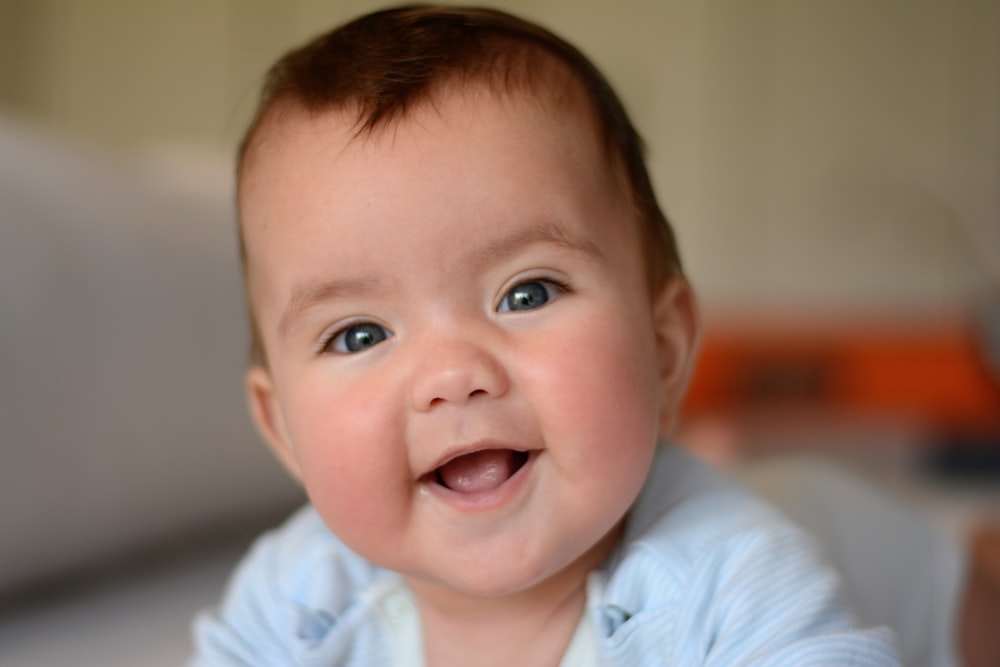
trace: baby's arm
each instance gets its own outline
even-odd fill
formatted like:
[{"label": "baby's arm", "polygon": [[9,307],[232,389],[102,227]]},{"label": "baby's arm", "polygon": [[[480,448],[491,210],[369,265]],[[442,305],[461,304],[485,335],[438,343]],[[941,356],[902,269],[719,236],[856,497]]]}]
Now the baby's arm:
[{"label": "baby's arm", "polygon": [[[345,562],[343,546],[333,537],[311,507],[307,506],[277,529],[259,538],[234,572],[219,609],[200,615],[195,624],[195,656],[187,667],[289,667],[310,664],[335,648],[333,628],[346,628],[351,623],[334,623],[343,620],[343,610],[350,605],[358,588],[357,582],[371,580],[372,568],[365,562]],[[342,664],[333,659],[319,664]]]},{"label": "baby's arm", "polygon": [[[703,601],[706,626],[713,631],[707,639],[704,664],[731,667],[737,665],[785,665],[799,667],[810,665],[851,665],[876,667],[899,664],[891,633],[886,629],[863,630],[856,628],[854,619],[845,606],[837,576],[821,562],[809,541],[792,529],[778,529],[740,537],[724,551],[710,558],[715,561],[707,570],[718,573],[711,599]],[[702,596],[692,590],[692,599]]]},{"label": "baby's arm", "polygon": [[399,577],[376,567],[352,553],[330,533],[312,507],[308,505],[278,529],[259,539],[233,575],[222,604],[216,612],[203,614],[195,624],[196,655],[187,667],[294,667],[298,665],[358,665],[391,664],[391,652],[380,629],[382,621],[377,600]]},{"label": "baby's arm", "polygon": [[[691,491],[662,514],[657,522],[632,544],[608,580],[602,601],[605,610],[605,650],[614,665],[645,666],[674,664],[731,667],[746,665],[857,665],[877,667],[899,664],[893,636],[887,629],[862,630],[846,606],[837,574],[824,563],[813,540],[758,499],[731,486],[724,490]],[[676,467],[684,470],[683,461],[673,461]],[[720,486],[709,480],[699,486]]]},{"label": "baby's arm", "polygon": [[249,553],[233,575],[219,609],[211,612],[203,612],[195,622],[195,655],[187,667],[262,667],[266,665],[294,665],[286,645],[279,639],[282,633],[279,628],[287,624],[281,616],[287,605],[279,599],[274,588],[278,556],[277,547],[272,538],[263,538]]}]

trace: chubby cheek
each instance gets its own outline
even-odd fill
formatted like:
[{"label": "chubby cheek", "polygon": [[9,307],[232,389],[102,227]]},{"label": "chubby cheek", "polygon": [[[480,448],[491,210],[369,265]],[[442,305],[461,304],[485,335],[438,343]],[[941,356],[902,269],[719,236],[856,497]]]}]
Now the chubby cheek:
[{"label": "chubby cheek", "polygon": [[392,427],[394,420],[363,388],[344,392],[329,387],[327,382],[306,383],[294,402],[295,410],[290,419],[291,434],[305,487],[310,499],[330,529],[350,546],[363,553],[380,549],[379,542],[401,533],[400,513],[384,511],[386,507],[399,508],[410,502],[405,481],[410,476],[405,447]]},{"label": "chubby cheek", "polygon": [[592,317],[566,333],[558,345],[550,345],[536,365],[541,371],[534,376],[536,400],[550,404],[541,416],[551,452],[559,464],[580,472],[579,478],[629,487],[642,484],[654,451],[658,427],[658,379],[654,343],[649,328],[623,326],[622,318]]}]

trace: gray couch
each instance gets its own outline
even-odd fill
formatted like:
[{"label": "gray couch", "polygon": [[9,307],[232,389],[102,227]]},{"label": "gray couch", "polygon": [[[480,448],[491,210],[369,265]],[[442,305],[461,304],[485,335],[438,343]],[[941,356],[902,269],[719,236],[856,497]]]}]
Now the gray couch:
[{"label": "gray couch", "polygon": [[284,476],[251,429],[244,406],[242,380],[247,341],[229,192],[170,188],[155,172],[58,142],[34,130],[0,118],[0,436],[2,440],[0,542],[0,600],[114,562],[273,518],[302,500],[301,492]]}]

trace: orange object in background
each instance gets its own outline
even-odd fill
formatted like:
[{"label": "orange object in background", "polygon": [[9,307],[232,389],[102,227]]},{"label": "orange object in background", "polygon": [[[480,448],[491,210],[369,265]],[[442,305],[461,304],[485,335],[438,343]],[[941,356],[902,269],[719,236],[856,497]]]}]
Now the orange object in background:
[{"label": "orange object in background", "polygon": [[865,322],[864,318],[846,317],[794,323],[775,319],[756,320],[751,324],[735,321],[709,324],[685,409],[685,415],[744,413],[758,408],[793,407],[827,410],[840,414],[882,415],[907,418],[934,430],[1000,435],[1000,382],[986,367],[974,331],[959,320],[927,322]]}]

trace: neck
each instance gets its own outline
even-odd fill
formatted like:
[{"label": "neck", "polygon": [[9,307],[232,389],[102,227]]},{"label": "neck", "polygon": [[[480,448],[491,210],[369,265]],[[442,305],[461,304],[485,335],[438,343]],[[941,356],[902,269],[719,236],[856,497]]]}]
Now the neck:
[{"label": "neck", "polygon": [[618,531],[614,531],[583,557],[552,576],[524,590],[497,596],[478,596],[417,579],[409,579],[420,613],[427,667],[488,667],[513,664],[536,667],[555,667],[559,664],[584,612],[588,574],[603,563],[614,544]]},{"label": "neck", "polygon": [[586,580],[573,589],[551,591],[557,595],[546,600],[531,600],[519,595],[487,600],[478,604],[470,601],[441,600],[439,596],[429,597],[414,589],[420,611],[427,667],[450,667],[457,664],[466,667],[491,667],[495,665],[526,665],[552,667],[558,665],[583,613],[586,597]]}]

